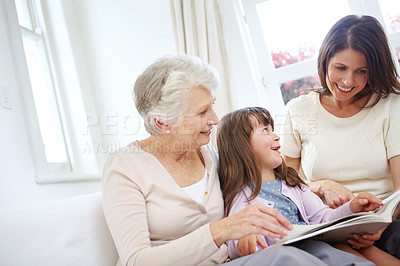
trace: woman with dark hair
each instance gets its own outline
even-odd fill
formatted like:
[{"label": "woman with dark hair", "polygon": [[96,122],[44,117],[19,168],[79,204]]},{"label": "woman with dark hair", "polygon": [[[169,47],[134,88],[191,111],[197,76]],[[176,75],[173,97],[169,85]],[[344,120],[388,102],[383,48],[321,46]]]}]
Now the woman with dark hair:
[{"label": "woman with dark hair", "polygon": [[[318,71],[322,89],[294,99],[287,104],[286,109],[284,133],[282,133],[282,152],[288,165],[299,171],[300,175],[307,183],[313,192],[323,198],[328,205],[334,208],[339,207],[361,192],[368,191],[382,200],[400,188],[400,83],[386,35],[380,23],[374,17],[350,15],[338,21],[329,31],[322,44],[318,59]],[[400,259],[400,221],[396,220],[382,233],[383,229],[372,235],[356,235],[347,241],[352,247],[364,252],[363,248],[374,244]],[[400,210],[396,210],[394,218],[398,216]]]}]

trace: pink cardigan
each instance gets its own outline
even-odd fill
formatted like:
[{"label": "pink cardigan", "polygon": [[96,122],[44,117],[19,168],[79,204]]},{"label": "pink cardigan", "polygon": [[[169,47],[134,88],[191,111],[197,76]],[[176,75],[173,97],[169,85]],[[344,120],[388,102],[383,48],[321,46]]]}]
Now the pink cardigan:
[{"label": "pink cardigan", "polygon": [[[309,189],[309,187],[302,185],[302,189],[288,186],[283,180],[282,183],[282,194],[292,200],[298,208],[302,219],[308,224],[316,224],[334,220],[352,213],[349,207],[350,201],[336,209],[332,209],[323,203],[321,199]],[[246,186],[235,198],[231,209],[228,215],[233,215],[246,207],[253,202],[256,202],[274,208],[274,203],[266,200],[258,196],[253,200],[249,202],[248,199],[251,194],[251,190]],[[233,259],[239,257],[239,255],[236,248],[238,240],[230,240],[227,242],[229,258]],[[264,237],[265,240],[268,246],[272,245],[278,240],[275,238]]]}]

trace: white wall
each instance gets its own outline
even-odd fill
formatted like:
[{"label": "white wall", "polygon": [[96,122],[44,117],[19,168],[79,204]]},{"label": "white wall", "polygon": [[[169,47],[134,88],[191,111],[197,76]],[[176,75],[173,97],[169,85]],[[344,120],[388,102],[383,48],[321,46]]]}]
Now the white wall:
[{"label": "white wall", "polygon": [[[99,164],[101,166],[109,151],[117,146],[125,145],[129,141],[144,137],[145,133],[134,110],[131,92],[136,76],[153,60],[162,55],[176,53],[168,0],[136,0],[132,1],[120,0],[72,0],[63,1],[75,55],[84,81],[85,101],[92,104],[91,108],[99,118],[98,128],[101,134],[98,140]],[[10,45],[10,38],[6,30],[7,23],[4,4],[0,4],[0,85],[8,87],[13,109],[0,108],[0,209],[20,205],[61,198],[98,191],[101,187],[99,182],[66,183],[38,185],[34,181],[34,171],[29,149],[29,138],[24,123],[21,96],[22,90],[19,85]]]},{"label": "white wall", "polygon": [[97,149],[99,164],[102,165],[108,152],[137,139],[144,138],[147,134],[135,109],[132,94],[133,85],[138,75],[154,60],[163,55],[176,53],[176,47],[170,14],[169,1],[160,0],[134,1],[118,0],[114,1],[104,0],[72,0],[68,6],[65,0],[64,7],[67,13],[67,22],[71,27],[73,33],[71,37],[80,51],[80,69],[85,69],[98,121],[97,128],[100,133],[101,137],[95,141],[95,149]]}]

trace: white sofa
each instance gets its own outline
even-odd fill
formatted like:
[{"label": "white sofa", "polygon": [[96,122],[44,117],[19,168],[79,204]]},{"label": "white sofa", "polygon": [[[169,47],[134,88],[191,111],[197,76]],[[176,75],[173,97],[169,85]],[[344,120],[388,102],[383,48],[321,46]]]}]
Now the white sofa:
[{"label": "white sofa", "polygon": [[64,266],[113,266],[117,263],[118,255],[104,218],[100,192],[86,195],[48,202],[0,210],[0,265],[9,266]]}]

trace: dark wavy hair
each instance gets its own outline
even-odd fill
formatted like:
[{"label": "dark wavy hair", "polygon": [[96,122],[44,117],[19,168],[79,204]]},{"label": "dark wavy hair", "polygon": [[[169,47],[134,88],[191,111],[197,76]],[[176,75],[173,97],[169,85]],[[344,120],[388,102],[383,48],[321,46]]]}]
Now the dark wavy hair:
[{"label": "dark wavy hair", "polygon": [[351,49],[360,52],[364,55],[367,62],[368,72],[368,81],[365,88],[359,94],[356,100],[371,92],[375,92],[378,96],[372,106],[376,104],[381,98],[385,98],[391,93],[400,94],[400,85],[399,78],[391,52],[386,35],[380,23],[374,17],[365,15],[360,17],[356,15],[348,15],[336,22],[327,34],[323,42],[319,51],[318,62],[318,73],[322,87],[319,92],[323,94],[330,94],[326,80],[327,67],[330,59],[337,53],[345,49]]},{"label": "dark wavy hair", "polygon": [[[252,192],[249,201],[257,197],[261,189],[262,177],[260,165],[251,148],[250,139],[257,125],[254,122],[254,117],[259,124],[267,126],[270,125],[274,128],[274,122],[270,114],[265,108],[259,107],[250,107],[237,110],[226,115],[222,118],[218,126],[217,139],[219,158],[218,172],[225,205],[225,214],[228,215],[235,197],[245,186],[249,186]],[[294,169],[286,165],[282,158],[282,164],[274,169],[276,176],[285,181],[289,186],[301,188],[301,184],[305,184]]]}]

